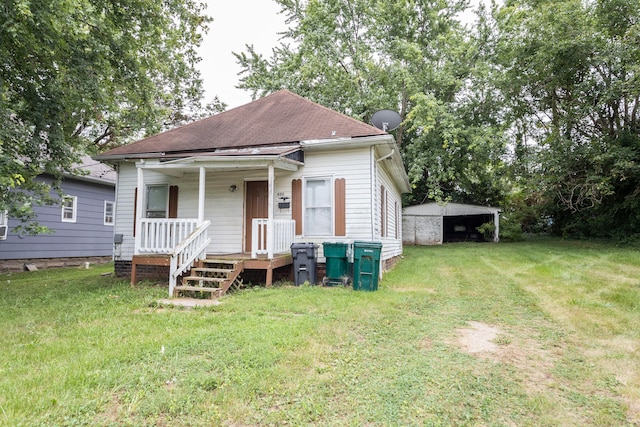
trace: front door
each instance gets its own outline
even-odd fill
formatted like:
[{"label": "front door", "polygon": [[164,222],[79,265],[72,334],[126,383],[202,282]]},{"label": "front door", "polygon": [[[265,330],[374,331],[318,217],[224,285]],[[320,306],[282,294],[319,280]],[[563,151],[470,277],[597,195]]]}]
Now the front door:
[{"label": "front door", "polygon": [[[251,252],[252,244],[252,220],[255,218],[268,218],[268,181],[247,181],[246,185],[245,218],[245,252]],[[267,235],[263,236],[265,240]]]}]

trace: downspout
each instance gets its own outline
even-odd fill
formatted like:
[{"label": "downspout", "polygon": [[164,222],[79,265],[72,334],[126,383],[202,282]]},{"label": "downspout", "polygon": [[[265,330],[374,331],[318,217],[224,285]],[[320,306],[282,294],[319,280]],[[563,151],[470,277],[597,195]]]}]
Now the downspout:
[{"label": "downspout", "polygon": [[395,152],[395,148],[393,148],[391,152],[388,154],[384,156],[376,161],[378,163],[388,158],[389,158],[394,155]]}]

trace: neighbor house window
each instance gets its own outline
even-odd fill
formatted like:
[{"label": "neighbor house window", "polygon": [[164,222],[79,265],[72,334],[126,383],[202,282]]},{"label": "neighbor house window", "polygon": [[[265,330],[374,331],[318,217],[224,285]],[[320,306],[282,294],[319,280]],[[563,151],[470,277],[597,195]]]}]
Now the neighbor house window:
[{"label": "neighbor house window", "polygon": [[8,218],[7,211],[0,211],[0,240],[6,240],[8,232]]},{"label": "neighbor house window", "polygon": [[333,198],[331,180],[330,178],[310,178],[305,181],[304,200],[305,211],[304,212],[304,234],[308,236],[329,236],[333,234],[332,213],[333,208],[332,203]]},{"label": "neighbor house window", "polygon": [[71,222],[76,223],[77,205],[77,196],[64,196],[62,204],[62,211],[61,218],[62,222]]},{"label": "neighbor house window", "polygon": [[168,202],[169,189],[167,185],[152,185],[147,187],[146,207],[145,218],[167,218]]},{"label": "neighbor house window", "polygon": [[104,225],[114,225],[114,209],[115,203],[111,201],[105,201],[104,204]]}]

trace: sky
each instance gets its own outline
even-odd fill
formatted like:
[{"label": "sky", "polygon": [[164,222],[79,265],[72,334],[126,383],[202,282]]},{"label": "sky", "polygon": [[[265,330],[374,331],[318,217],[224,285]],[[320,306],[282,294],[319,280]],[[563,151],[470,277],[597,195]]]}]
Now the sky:
[{"label": "sky", "polygon": [[[217,95],[221,101],[227,104],[229,109],[242,105],[251,101],[250,92],[234,88],[239,82],[238,74],[241,70],[232,52],[239,53],[245,51],[245,45],[252,44],[257,52],[267,58],[271,57],[272,49],[279,44],[279,32],[286,31],[285,16],[279,13],[281,7],[273,0],[205,0],[208,6],[207,14],[215,20],[209,26],[209,31],[205,36],[199,51],[202,60],[199,64],[205,92],[205,103],[209,102]],[[474,7],[480,1],[488,2],[488,0],[471,0]]]},{"label": "sky", "polygon": [[205,36],[199,51],[202,60],[199,65],[203,80],[205,92],[205,102],[210,102],[216,94],[221,101],[226,103],[230,109],[251,101],[251,97],[249,92],[235,88],[239,81],[238,74],[241,70],[232,52],[240,52],[245,51],[245,44],[254,45],[256,51],[266,57],[270,57],[272,49],[278,45],[279,38],[278,33],[283,31],[287,28],[284,15],[279,14],[280,8],[273,0],[207,0],[208,7],[207,14],[215,19],[209,26],[209,31]]}]

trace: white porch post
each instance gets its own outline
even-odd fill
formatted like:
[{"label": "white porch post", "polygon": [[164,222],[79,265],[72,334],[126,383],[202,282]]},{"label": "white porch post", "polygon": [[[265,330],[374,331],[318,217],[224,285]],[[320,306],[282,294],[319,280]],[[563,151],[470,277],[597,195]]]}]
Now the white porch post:
[{"label": "white porch post", "polygon": [[140,254],[140,246],[142,234],[143,233],[141,221],[142,215],[143,210],[144,212],[144,195],[145,191],[144,182],[143,170],[141,165],[144,161],[143,159],[137,166],[137,194],[136,203],[137,209],[135,209],[135,232],[136,236],[134,238],[135,243],[134,250],[134,254]]},{"label": "white porch post", "polygon": [[275,179],[274,166],[271,162],[268,167],[268,211],[267,234],[267,254],[269,259],[272,259],[274,254],[274,202],[275,198],[274,191],[275,186],[274,183]]},{"label": "white porch post", "polygon": [[204,222],[204,213],[205,193],[206,171],[205,167],[199,167],[199,182],[198,205],[198,226]]},{"label": "white porch post", "polygon": [[494,223],[495,227],[494,238],[494,242],[499,242],[499,211],[496,211],[494,214]]}]

